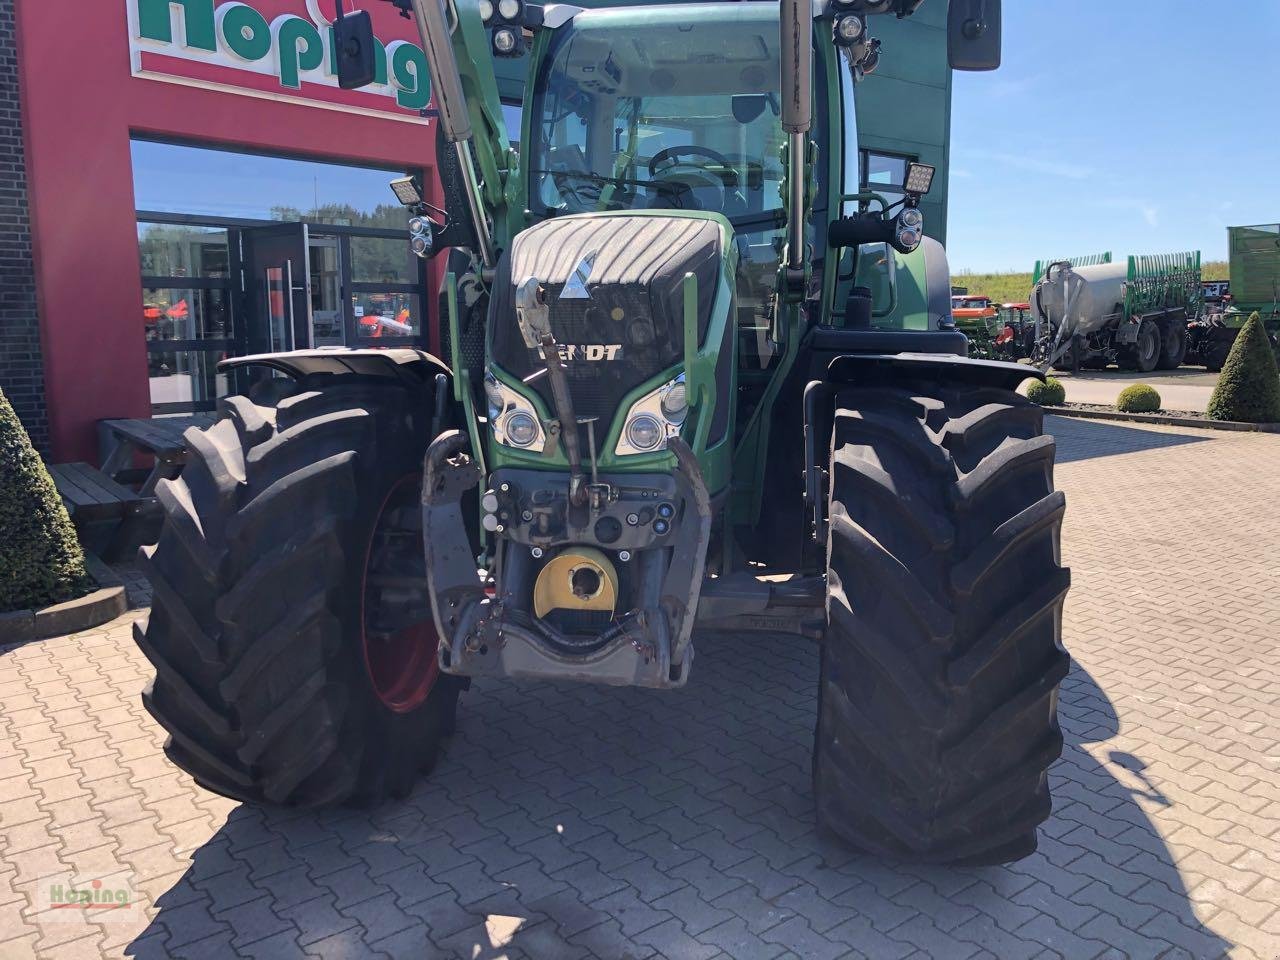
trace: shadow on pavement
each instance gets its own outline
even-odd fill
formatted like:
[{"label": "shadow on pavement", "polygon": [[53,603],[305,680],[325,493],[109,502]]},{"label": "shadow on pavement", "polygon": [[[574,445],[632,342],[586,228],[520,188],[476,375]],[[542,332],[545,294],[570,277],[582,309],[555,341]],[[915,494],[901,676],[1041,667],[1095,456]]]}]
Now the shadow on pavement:
[{"label": "shadow on pavement", "polygon": [[1198,923],[1172,857],[1141,804],[1167,804],[1155,773],[1139,757],[1113,751],[1104,765],[1082,747],[1115,737],[1119,720],[1105,693],[1078,667],[1064,684],[1060,710],[1067,749],[1052,773],[1056,807],[1034,856],[1003,868],[933,868],[882,862],[843,849],[816,832],[809,779],[817,674],[816,646],[788,638],[702,637],[690,687],[668,693],[549,684],[478,683],[462,700],[458,734],[437,770],[407,799],[372,812],[235,809],[212,838],[194,852],[188,872],[157,900],[159,913],[125,953],[134,958],[243,955],[435,958],[700,958],[763,956],[839,957],[853,949],[876,957],[969,956],[982,948],[1003,959],[1038,956],[1046,945],[1066,957],[1104,955],[1219,957],[1229,945]]},{"label": "shadow on pavement", "polygon": [[1065,463],[1204,442],[1211,442],[1218,437],[1209,431],[1184,432],[1178,433],[1110,422],[1057,416],[1046,417],[1046,431],[1057,439],[1057,464]]}]

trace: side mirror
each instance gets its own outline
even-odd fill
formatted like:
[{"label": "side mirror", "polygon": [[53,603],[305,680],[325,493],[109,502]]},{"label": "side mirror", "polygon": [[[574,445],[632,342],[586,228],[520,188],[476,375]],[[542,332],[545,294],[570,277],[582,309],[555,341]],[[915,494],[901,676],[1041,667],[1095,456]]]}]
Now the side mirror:
[{"label": "side mirror", "polygon": [[371,17],[367,10],[348,12],[334,21],[335,47],[339,85],[342,89],[356,89],[373,83],[376,77],[376,66],[375,39]]},{"label": "side mirror", "polygon": [[952,69],[964,71],[988,71],[997,69],[1001,63],[1002,36],[1000,0],[951,0],[948,13],[948,49],[949,63]]}]

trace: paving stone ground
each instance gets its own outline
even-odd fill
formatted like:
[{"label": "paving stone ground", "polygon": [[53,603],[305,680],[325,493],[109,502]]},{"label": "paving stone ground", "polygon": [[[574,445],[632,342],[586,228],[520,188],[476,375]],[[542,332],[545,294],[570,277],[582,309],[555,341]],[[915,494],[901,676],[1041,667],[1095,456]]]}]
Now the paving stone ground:
[{"label": "paving stone ground", "polygon": [[[946,869],[905,866],[853,854],[815,833],[809,783],[817,665],[815,647],[794,640],[701,638],[690,687],[672,694],[545,684],[480,683],[462,701],[459,732],[436,772],[405,801],[374,811],[295,812],[249,808],[207,793],[165,762],[160,731],[139,703],[148,666],[130,639],[128,617],[93,632],[0,650],[0,958],[167,957],[607,958],[961,958],[1280,957],[1280,436],[1216,433],[1058,420],[1059,484],[1070,497],[1063,552],[1076,577],[1065,615],[1065,635],[1077,662],[1060,699],[1066,750],[1051,772],[1056,805],[1034,856],[1005,868]],[[130,901],[116,909],[47,909],[53,886],[91,890],[94,877]]]}]

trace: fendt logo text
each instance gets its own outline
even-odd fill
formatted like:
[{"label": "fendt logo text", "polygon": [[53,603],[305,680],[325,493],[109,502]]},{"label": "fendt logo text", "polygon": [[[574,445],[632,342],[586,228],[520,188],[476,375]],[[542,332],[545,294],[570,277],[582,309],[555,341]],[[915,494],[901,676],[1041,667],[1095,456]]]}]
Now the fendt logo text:
[{"label": "fendt logo text", "polygon": [[[557,344],[557,348],[561,361],[566,362],[576,360],[599,361],[612,361],[620,357],[622,350],[622,344]],[[540,358],[545,359],[545,355],[540,346],[538,350]]]}]

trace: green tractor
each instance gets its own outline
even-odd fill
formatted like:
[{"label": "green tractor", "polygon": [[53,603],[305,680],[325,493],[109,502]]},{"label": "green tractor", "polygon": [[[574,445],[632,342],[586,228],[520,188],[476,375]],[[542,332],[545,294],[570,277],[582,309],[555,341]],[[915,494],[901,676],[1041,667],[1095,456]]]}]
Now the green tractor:
[{"label": "green tractor", "polygon": [[[410,350],[315,350],[226,360],[258,378],[244,395],[226,398],[215,426],[192,434],[184,475],[159,489],[166,519],[157,545],[145,551],[156,599],[138,642],[157,670],[144,702],[170,735],[167,755],[208,789],[249,802],[306,806],[402,797],[433,763],[470,678],[565,680],[666,689],[683,687],[694,670],[694,641],[727,644],[752,630],[821,643],[812,783],[820,824],[852,845],[890,858],[941,863],[1006,862],[1029,854],[1050,807],[1046,770],[1062,749],[1056,699],[1070,662],[1059,637],[1069,574],[1059,563],[1064,497],[1053,489],[1054,441],[1043,433],[1041,411],[1014,392],[1032,369],[970,358],[951,318],[949,273],[942,245],[925,236],[918,204],[934,171],[916,164],[898,203],[859,191],[855,110],[858,83],[882,55],[870,32],[878,15],[910,16],[922,0],[685,3],[590,10],[509,0],[394,0],[421,27],[437,102],[447,211],[431,209],[410,177],[392,185],[413,211],[411,247],[424,258],[451,249],[443,291],[448,361]],[[998,0],[952,0],[949,28],[952,67],[989,70],[999,63]],[[490,54],[530,57],[519,152],[511,148],[491,71]],[[368,82],[379,65],[366,13],[335,23],[343,85]]]}]

